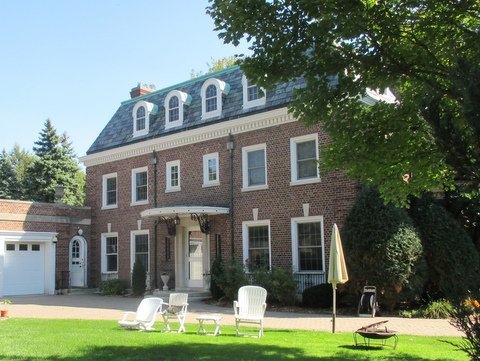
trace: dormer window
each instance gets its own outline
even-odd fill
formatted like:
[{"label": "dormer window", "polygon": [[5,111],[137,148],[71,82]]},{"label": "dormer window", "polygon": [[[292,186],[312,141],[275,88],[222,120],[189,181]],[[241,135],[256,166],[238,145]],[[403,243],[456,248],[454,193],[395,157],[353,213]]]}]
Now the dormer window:
[{"label": "dormer window", "polygon": [[165,115],[165,128],[177,126],[182,124],[184,119],[184,105],[189,105],[191,101],[191,96],[183,92],[177,90],[173,90],[167,94],[164,104],[166,112]]},{"label": "dormer window", "polygon": [[148,134],[149,130],[149,119],[150,115],[155,113],[157,109],[157,105],[144,101],[138,101],[135,105],[132,111],[133,123],[133,136],[135,137],[144,135]]},{"label": "dormer window", "polygon": [[217,116],[220,116],[222,111],[223,105],[223,96],[226,96],[229,92],[230,88],[229,84],[215,78],[211,78],[206,81],[202,86],[201,90],[202,102],[202,119],[206,119]]},{"label": "dormer window", "polygon": [[248,80],[245,75],[242,76],[243,94],[243,108],[248,108],[256,106],[265,105],[266,99],[266,90],[257,86],[257,85]]}]

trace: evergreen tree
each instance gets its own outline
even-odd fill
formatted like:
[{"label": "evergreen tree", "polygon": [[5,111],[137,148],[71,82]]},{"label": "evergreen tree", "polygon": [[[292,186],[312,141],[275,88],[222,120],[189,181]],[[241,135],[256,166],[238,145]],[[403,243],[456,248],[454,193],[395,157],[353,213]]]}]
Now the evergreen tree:
[{"label": "evergreen tree", "polygon": [[36,158],[36,157],[25,150],[20,148],[19,144],[15,144],[14,148],[9,152],[11,162],[17,177],[19,184],[19,190],[18,199],[24,200],[28,199],[27,191],[25,182],[26,182],[28,168],[32,165]]},{"label": "evergreen tree", "polygon": [[20,184],[16,174],[10,158],[8,154],[4,149],[0,156],[0,198],[5,199],[15,199],[19,198],[20,194]]},{"label": "evergreen tree", "polygon": [[35,144],[33,150],[37,157],[33,163],[28,169],[28,175],[26,182],[28,191],[29,199],[36,201],[47,202],[54,202],[54,192],[56,186],[64,186],[64,196],[61,202],[71,205],[82,205],[84,198],[84,185],[85,179],[75,158],[75,154],[66,134],[59,136],[50,119],[47,119],[41,132],[39,140]]}]

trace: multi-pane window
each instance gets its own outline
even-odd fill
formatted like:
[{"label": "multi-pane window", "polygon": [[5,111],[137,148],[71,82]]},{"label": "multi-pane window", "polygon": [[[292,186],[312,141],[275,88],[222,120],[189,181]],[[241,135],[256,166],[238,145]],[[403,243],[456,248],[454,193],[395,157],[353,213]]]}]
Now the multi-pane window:
[{"label": "multi-pane window", "polygon": [[267,221],[266,223],[254,224],[245,223],[243,228],[244,246],[245,247],[244,256],[246,257],[245,261],[250,270],[259,268],[266,269],[270,269],[270,235],[269,224]]},{"label": "multi-pane window", "polygon": [[166,165],[166,190],[169,191],[176,191],[180,190],[180,161],[171,161],[173,162],[168,162]]},{"label": "multi-pane window", "polygon": [[134,261],[141,262],[144,268],[147,272],[149,271],[148,252],[148,234],[135,234],[134,237]]},{"label": "multi-pane window", "polygon": [[145,120],[146,118],[146,114],[145,107],[141,106],[137,109],[136,114],[135,130],[137,131],[137,132],[145,129],[145,124],[146,124]]},{"label": "multi-pane window", "polygon": [[205,106],[206,112],[211,112],[217,110],[217,88],[216,86],[212,84],[207,87],[205,95],[206,95],[205,100]]},{"label": "multi-pane window", "polygon": [[318,138],[317,134],[298,137],[291,139],[291,179],[292,183],[298,182],[301,183],[319,181],[320,177],[319,178],[318,159],[319,159],[318,152]]},{"label": "multi-pane window", "polygon": [[219,185],[218,153],[208,154],[203,156],[203,185],[206,186]]},{"label": "multi-pane window", "polygon": [[257,145],[259,146],[248,147],[242,148],[242,159],[243,181],[243,188],[256,187],[263,187],[267,185],[266,157],[266,152],[265,145]]},{"label": "multi-pane window", "polygon": [[247,100],[250,101],[248,102],[253,101],[259,98],[259,89],[257,85],[253,84],[249,81],[247,81]]},{"label": "multi-pane window", "polygon": [[306,272],[321,273],[325,271],[325,258],[324,249],[323,226],[323,217],[319,216],[311,216],[307,217],[292,218],[292,255],[293,267],[296,272]]},{"label": "multi-pane window", "polygon": [[144,202],[148,200],[148,176],[147,169],[145,166],[144,168],[132,169],[132,203]]},{"label": "multi-pane window", "polygon": [[176,96],[174,96],[170,98],[169,103],[169,122],[173,122],[179,120],[179,98]]},{"label": "multi-pane window", "polygon": [[105,271],[108,272],[117,272],[118,270],[118,255],[117,238],[116,236],[112,236],[110,237],[105,237]]},{"label": "multi-pane window", "polygon": [[103,208],[111,208],[117,206],[117,176],[115,172],[111,174],[105,175],[103,177],[103,189],[102,202]]},{"label": "multi-pane window", "polygon": [[243,107],[248,108],[258,106],[265,105],[266,101],[266,97],[265,94],[266,92],[264,88],[261,88],[247,79],[245,75],[242,76],[243,96]]},{"label": "multi-pane window", "polygon": [[298,241],[298,258],[299,271],[323,271],[323,255],[321,231],[321,226],[320,222],[314,222],[310,223],[297,223]]}]

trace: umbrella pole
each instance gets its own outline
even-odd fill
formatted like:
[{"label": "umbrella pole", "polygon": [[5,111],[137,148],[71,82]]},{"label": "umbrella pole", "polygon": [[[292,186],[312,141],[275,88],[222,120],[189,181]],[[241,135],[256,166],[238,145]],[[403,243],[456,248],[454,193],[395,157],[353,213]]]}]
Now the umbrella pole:
[{"label": "umbrella pole", "polygon": [[333,304],[332,321],[332,333],[335,333],[335,329],[336,313],[336,284],[332,284],[333,292]]}]

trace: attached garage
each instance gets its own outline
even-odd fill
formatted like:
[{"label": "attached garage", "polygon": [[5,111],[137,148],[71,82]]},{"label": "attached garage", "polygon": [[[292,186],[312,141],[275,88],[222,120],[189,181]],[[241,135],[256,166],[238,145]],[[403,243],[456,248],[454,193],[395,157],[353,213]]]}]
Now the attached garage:
[{"label": "attached garage", "polygon": [[0,295],[5,296],[39,294],[54,294],[55,288],[55,261],[56,233],[52,232],[32,232],[0,231]]}]

